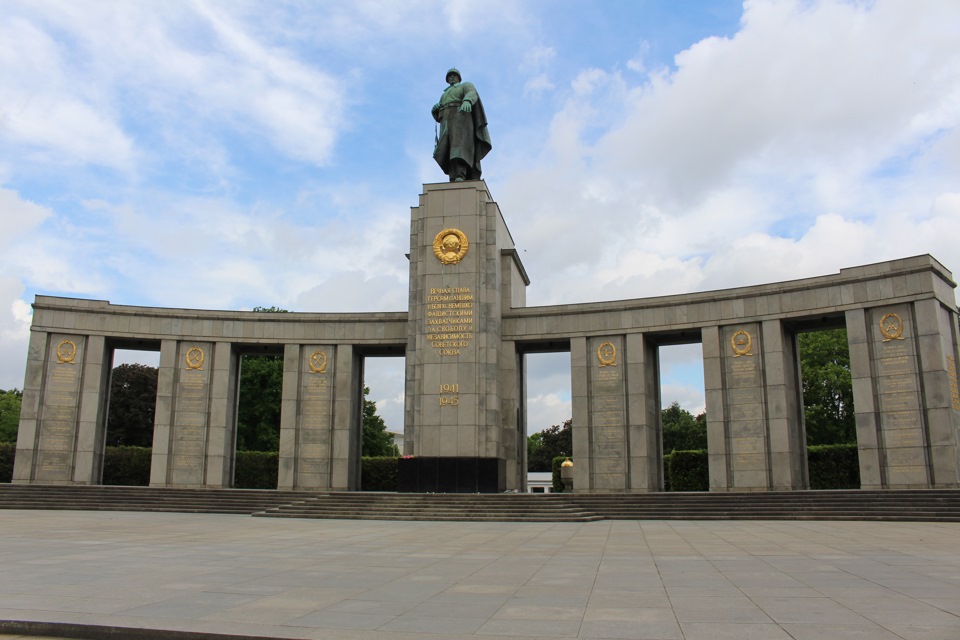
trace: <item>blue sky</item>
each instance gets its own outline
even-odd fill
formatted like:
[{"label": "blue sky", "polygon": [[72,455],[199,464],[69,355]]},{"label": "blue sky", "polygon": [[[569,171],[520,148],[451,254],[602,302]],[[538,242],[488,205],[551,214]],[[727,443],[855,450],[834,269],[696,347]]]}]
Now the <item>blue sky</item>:
[{"label": "blue sky", "polygon": [[[424,184],[446,179],[431,160],[434,129],[430,114],[451,65],[477,86],[487,112],[494,148],[484,163],[484,178],[504,213],[532,280],[529,305],[632,298],[709,290],[833,273],[843,267],[929,252],[955,271],[960,267],[960,4],[952,0],[847,2],[497,1],[318,2],[140,2],[4,0],[0,13],[0,388],[22,387],[30,311],[35,294],[96,298],[127,305],[236,309],[275,305],[294,311],[405,310],[409,212]],[[569,417],[569,389],[553,360],[531,362],[530,423],[539,429]],[[664,389],[692,410],[703,408],[697,349],[666,354]],[[403,372],[372,366],[374,395],[396,431]]]}]

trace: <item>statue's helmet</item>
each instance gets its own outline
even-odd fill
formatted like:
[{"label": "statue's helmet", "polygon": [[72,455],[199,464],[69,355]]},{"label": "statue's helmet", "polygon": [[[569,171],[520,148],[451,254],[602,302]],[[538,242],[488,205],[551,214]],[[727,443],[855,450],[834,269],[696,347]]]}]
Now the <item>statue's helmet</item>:
[{"label": "statue's helmet", "polygon": [[462,77],[458,69],[454,67],[455,68],[450,68],[447,72],[445,76],[445,80],[448,80],[451,75],[456,75],[458,82],[462,81]]}]

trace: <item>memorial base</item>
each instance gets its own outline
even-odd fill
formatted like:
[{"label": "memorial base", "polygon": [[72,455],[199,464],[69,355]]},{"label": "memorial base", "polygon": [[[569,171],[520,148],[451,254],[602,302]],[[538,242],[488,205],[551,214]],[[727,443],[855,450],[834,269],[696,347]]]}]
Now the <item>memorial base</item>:
[{"label": "memorial base", "polygon": [[398,459],[398,491],[408,493],[498,493],[503,491],[505,486],[506,469],[505,460],[493,458],[458,457],[415,457]]}]

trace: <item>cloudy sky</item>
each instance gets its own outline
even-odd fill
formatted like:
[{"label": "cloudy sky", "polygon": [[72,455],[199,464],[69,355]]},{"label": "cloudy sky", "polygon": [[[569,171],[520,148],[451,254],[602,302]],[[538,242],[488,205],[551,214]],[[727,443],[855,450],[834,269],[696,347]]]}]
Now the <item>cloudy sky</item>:
[{"label": "cloudy sky", "polygon": [[[335,1],[3,1],[0,5],[0,388],[22,387],[31,308],[35,294],[104,299],[118,304],[236,310],[275,305],[293,311],[405,310],[409,213],[424,184],[446,180],[431,158],[435,126],[430,115],[451,65],[477,86],[488,116],[494,148],[484,163],[484,177],[507,220],[532,280],[529,305],[645,297],[740,286],[833,273],[844,267],[928,252],[960,273],[960,2],[945,0],[674,2],[670,0]],[[569,417],[569,375],[561,355],[531,361],[530,424],[536,430]],[[665,401],[676,399],[695,412],[703,407],[699,348],[665,353]],[[374,395],[392,430],[398,430],[403,366],[394,361],[370,366]]]}]

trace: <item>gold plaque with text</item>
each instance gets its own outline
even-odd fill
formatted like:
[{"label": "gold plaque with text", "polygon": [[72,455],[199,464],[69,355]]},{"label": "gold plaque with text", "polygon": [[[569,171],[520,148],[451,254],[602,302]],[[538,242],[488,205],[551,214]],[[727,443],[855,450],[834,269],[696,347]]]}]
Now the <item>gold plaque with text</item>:
[{"label": "gold plaque with text", "polygon": [[469,247],[469,243],[465,234],[458,229],[450,228],[440,231],[435,237],[433,246],[436,257],[444,264],[458,264],[466,254]]},{"label": "gold plaque with text", "polygon": [[734,352],[734,357],[749,356],[754,356],[751,352],[752,348],[752,338],[748,332],[743,330],[739,330],[731,337],[731,345]]}]

